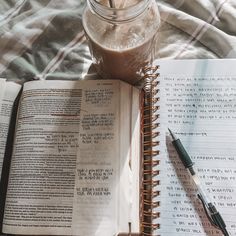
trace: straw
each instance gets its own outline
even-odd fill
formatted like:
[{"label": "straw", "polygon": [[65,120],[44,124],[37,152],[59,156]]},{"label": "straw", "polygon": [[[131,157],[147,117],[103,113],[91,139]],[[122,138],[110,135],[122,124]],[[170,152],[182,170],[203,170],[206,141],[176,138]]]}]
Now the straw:
[{"label": "straw", "polygon": [[114,0],[109,0],[109,4],[111,8],[115,8],[115,4]]}]

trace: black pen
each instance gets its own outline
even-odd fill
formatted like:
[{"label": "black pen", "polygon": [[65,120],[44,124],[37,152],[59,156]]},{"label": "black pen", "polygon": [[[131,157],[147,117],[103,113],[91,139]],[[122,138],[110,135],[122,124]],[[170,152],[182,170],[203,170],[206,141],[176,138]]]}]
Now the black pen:
[{"label": "black pen", "polygon": [[175,134],[169,129],[168,129],[171,135],[173,140],[172,143],[174,146],[178,154],[180,159],[192,178],[195,185],[198,191],[198,196],[202,203],[207,216],[207,217],[213,226],[222,231],[223,235],[225,236],[229,236],[229,235],[226,229],[226,225],[223,219],[212,202],[206,194],[202,186],[201,185],[200,179],[197,175],[193,167],[194,164],[191,159],[181,142],[180,139],[176,138]]}]

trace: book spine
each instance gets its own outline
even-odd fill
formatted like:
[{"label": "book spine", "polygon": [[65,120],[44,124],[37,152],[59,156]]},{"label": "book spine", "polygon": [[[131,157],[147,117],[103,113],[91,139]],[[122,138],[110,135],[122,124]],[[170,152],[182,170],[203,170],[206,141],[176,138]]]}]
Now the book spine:
[{"label": "book spine", "polygon": [[157,209],[161,202],[155,201],[155,197],[159,196],[160,192],[155,190],[157,185],[161,184],[160,183],[155,176],[159,174],[158,168],[159,162],[155,157],[159,155],[159,149],[158,151],[159,142],[153,140],[160,134],[156,130],[159,125],[158,120],[158,111],[159,107],[155,105],[159,99],[158,94],[158,79],[159,75],[158,70],[158,66],[148,67],[144,69],[144,77],[145,81],[144,88],[144,97],[143,120],[143,166],[142,193],[142,219],[141,225],[142,235],[147,236],[152,236],[153,234],[160,226],[159,224],[153,224],[154,219],[159,218],[160,214]]}]

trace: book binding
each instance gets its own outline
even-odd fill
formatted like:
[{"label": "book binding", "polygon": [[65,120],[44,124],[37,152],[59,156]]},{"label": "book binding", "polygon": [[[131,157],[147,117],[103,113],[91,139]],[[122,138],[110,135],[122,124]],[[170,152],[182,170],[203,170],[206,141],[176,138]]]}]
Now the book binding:
[{"label": "book binding", "polygon": [[156,190],[156,186],[160,184],[160,182],[156,177],[159,173],[157,166],[159,165],[159,161],[155,157],[159,155],[159,149],[158,151],[159,142],[154,140],[158,135],[159,137],[159,132],[156,130],[159,126],[158,119],[159,115],[157,113],[159,106],[155,105],[159,99],[157,86],[159,82],[158,79],[159,75],[158,70],[159,66],[152,66],[144,68],[144,77],[145,81],[144,86],[144,105],[142,130],[143,132],[143,164],[142,195],[141,197],[142,201],[142,206],[141,227],[142,235],[147,236],[152,236],[155,230],[159,228],[161,225],[153,223],[153,220],[160,217],[160,213],[158,211],[159,201],[155,201],[155,197],[159,196],[160,192]]}]

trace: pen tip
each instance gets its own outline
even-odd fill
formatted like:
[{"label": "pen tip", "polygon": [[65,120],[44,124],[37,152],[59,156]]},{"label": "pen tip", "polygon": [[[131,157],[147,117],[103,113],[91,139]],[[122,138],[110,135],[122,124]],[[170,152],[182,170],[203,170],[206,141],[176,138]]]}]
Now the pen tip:
[{"label": "pen tip", "polygon": [[173,140],[176,140],[177,139],[172,131],[168,128],[170,134]]},{"label": "pen tip", "polygon": [[170,134],[172,135],[173,134],[171,130],[168,128]]}]

